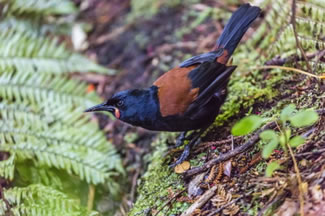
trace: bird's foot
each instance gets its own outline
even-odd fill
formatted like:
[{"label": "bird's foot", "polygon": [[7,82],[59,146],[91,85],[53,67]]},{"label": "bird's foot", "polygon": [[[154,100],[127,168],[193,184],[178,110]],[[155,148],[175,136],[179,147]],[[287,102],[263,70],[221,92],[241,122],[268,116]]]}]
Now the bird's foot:
[{"label": "bird's foot", "polygon": [[200,138],[201,133],[198,134],[194,137],[196,138],[194,138],[185,146],[183,151],[181,155],[177,160],[177,161],[170,165],[171,168],[175,167],[176,165],[180,164],[185,161],[188,157],[192,148],[193,147],[199,143],[200,143],[201,139]]},{"label": "bird's foot", "polygon": [[176,143],[174,147],[173,145],[173,148],[177,148],[184,144],[184,141],[189,139],[186,137],[187,132],[182,132],[176,140]]}]

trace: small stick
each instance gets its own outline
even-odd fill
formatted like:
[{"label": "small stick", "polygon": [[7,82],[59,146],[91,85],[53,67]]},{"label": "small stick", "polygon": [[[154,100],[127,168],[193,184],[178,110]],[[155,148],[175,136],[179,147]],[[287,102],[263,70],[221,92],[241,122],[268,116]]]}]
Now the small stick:
[{"label": "small stick", "polygon": [[259,141],[259,134],[265,130],[273,127],[276,126],[275,122],[270,122],[260,129],[244,144],[225,154],[222,154],[216,158],[209,161],[203,165],[199,167],[195,167],[185,172],[185,176],[188,177],[189,177],[198,173],[206,171],[208,169],[213,166],[213,165],[223,161],[227,160],[236,155],[243,152],[254,145],[256,143]]},{"label": "small stick", "polygon": [[294,164],[294,168],[297,175],[296,175],[297,177],[299,189],[299,193],[300,209],[300,215],[303,216],[304,216],[304,205],[303,190],[303,186],[301,177],[299,169],[294,154],[290,145],[287,141],[286,143],[290,154]]},{"label": "small stick", "polygon": [[303,74],[307,76],[309,76],[319,79],[325,79],[325,75],[323,75],[319,76],[302,70],[296,68],[281,66],[273,65],[269,65],[267,66],[261,66],[253,68],[254,69],[279,69],[284,70],[291,71]]},{"label": "small stick", "polygon": [[198,208],[202,207],[212,196],[214,196],[215,193],[218,187],[215,185],[207,191],[196,201],[183,213],[182,212],[181,216],[191,216],[194,211]]}]

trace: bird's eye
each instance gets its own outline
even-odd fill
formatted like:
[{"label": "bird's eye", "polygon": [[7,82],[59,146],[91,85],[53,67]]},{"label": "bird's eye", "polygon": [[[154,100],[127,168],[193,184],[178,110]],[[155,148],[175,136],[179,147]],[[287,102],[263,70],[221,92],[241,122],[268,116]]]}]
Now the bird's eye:
[{"label": "bird's eye", "polygon": [[122,107],[124,103],[123,102],[122,100],[119,100],[116,105],[119,107]]}]

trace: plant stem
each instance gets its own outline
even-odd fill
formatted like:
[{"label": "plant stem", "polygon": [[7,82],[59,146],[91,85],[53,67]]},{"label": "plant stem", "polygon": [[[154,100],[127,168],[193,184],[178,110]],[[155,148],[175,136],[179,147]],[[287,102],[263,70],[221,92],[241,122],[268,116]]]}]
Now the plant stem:
[{"label": "plant stem", "polygon": [[286,142],[286,144],[289,150],[289,152],[294,164],[294,168],[296,173],[299,187],[299,193],[300,209],[300,216],[304,216],[304,200],[303,195],[304,191],[303,190],[303,186],[301,177],[300,172],[298,167],[297,162],[294,155],[291,147],[289,143],[290,142]]},{"label": "plant stem", "polygon": [[95,195],[95,186],[91,184],[89,186],[88,196],[87,209],[89,213],[93,208],[93,206]]}]

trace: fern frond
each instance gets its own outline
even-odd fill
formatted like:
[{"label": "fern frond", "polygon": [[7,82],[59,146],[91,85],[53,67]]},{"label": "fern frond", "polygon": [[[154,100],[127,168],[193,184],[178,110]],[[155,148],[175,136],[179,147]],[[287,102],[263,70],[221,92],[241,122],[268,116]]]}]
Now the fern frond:
[{"label": "fern frond", "polygon": [[[290,20],[290,5],[284,0],[277,0],[271,1],[269,0],[265,2],[270,8],[265,16],[264,20],[256,31],[249,40],[247,40],[242,46],[238,47],[241,53],[245,53],[249,52],[250,53],[249,57],[255,65],[257,58],[263,65],[265,58],[269,58],[269,52],[261,53],[256,50],[262,51],[269,50],[270,44],[277,40],[279,33],[289,24]],[[247,58],[247,55],[246,55],[241,58]],[[259,49],[255,49],[256,46]]]},{"label": "fern frond", "polygon": [[9,67],[13,67],[18,70],[27,71],[38,71],[42,73],[47,73],[62,74],[68,72],[95,72],[109,74],[113,74],[115,71],[107,69],[96,64],[84,57],[78,54],[68,51],[64,45],[59,43],[57,38],[47,38],[35,35],[29,32],[20,32],[13,29],[0,32],[0,68],[5,69]]},{"label": "fern frond", "polygon": [[29,1],[21,0],[0,0],[0,2],[7,4],[5,6],[5,10],[6,9],[8,13],[13,13],[17,15],[20,15],[25,13],[30,14],[47,15],[54,14],[58,15],[69,14],[77,12],[77,8],[75,6],[71,1],[67,0],[27,0]]},{"label": "fern frond", "polygon": [[298,36],[300,42],[302,46],[305,50],[321,50],[325,49],[325,41],[319,40],[315,38],[306,37],[300,36]]},{"label": "fern frond", "polygon": [[49,104],[54,102],[58,107],[61,104],[74,104],[72,105],[87,107],[96,104],[101,100],[94,94],[87,94],[85,84],[59,76],[52,76],[48,74],[27,73],[17,72],[13,71],[0,72],[0,97],[8,101],[14,101],[17,103],[24,103],[28,102],[35,105],[43,103]]},{"label": "fern frond", "polygon": [[73,199],[69,197],[63,193],[52,188],[41,185],[30,185],[30,186],[21,188],[19,187],[12,188],[4,191],[4,198],[11,208],[4,208],[4,200],[0,201],[2,203],[0,208],[0,212],[9,212],[14,215],[21,216],[19,215],[30,216],[42,216],[44,215],[49,216],[68,215],[66,216],[75,215],[93,215],[100,215],[96,212],[87,212],[87,209],[79,205],[81,200]]},{"label": "fern frond", "polygon": [[2,119],[0,122],[0,140],[5,143],[6,142],[12,142],[13,139],[17,141],[17,137],[10,134],[16,134],[29,135],[37,137],[55,141],[68,142],[73,144],[77,146],[86,146],[105,153],[113,150],[114,149],[111,143],[108,143],[103,133],[99,131],[97,127],[92,125],[86,124],[79,128],[69,127],[59,124],[54,123],[53,122],[54,126],[50,126],[40,119],[37,115],[26,113],[20,113],[16,111],[12,112],[0,111],[0,115]]},{"label": "fern frond", "polygon": [[[76,128],[80,128],[87,124],[93,129],[89,131],[97,130],[98,126],[96,124],[89,122],[89,117],[83,113],[84,109],[81,107],[76,107],[72,105],[65,104],[61,104],[59,107],[55,106],[51,106],[51,104],[39,104],[36,106],[25,104],[21,104],[13,103],[9,104],[3,101],[0,105],[0,110],[3,110],[5,112],[19,113],[24,113],[28,115],[35,115],[35,117],[24,117],[33,119],[30,123],[34,121],[38,122],[36,119],[43,121],[47,124],[53,125],[54,122],[61,123],[66,126],[70,126]],[[11,115],[10,113],[7,115]]]},{"label": "fern frond", "polygon": [[28,113],[9,110],[1,110],[0,115],[1,119],[0,124],[0,141],[3,145],[0,149],[16,153],[19,159],[30,159],[37,157],[37,163],[44,164],[48,166],[66,170],[70,174],[74,173],[80,176],[81,179],[85,179],[90,183],[96,184],[104,182],[114,170],[123,173],[123,170],[120,159],[113,147],[112,143],[108,143],[103,133],[97,129],[94,125],[84,125],[80,128],[67,127],[54,125],[49,126],[36,115]]},{"label": "fern frond", "polygon": [[[22,138],[28,138],[27,142],[6,143],[0,146],[1,150],[15,152],[17,157],[17,160],[36,159],[39,164],[64,170],[70,174],[77,174],[82,180],[86,180],[88,183],[97,184],[103,183],[113,175],[117,175],[117,173],[111,170],[116,166],[119,161],[119,157],[115,154],[104,154],[98,151],[79,145],[77,146],[70,143],[62,142],[55,142],[30,136],[25,136]],[[107,158],[107,160],[103,160],[103,158]]]},{"label": "fern frond", "polygon": [[318,74],[323,75],[324,75],[325,69],[325,64],[324,62],[320,62],[310,61],[310,66],[311,64],[312,68],[316,68],[316,72],[318,72]]},{"label": "fern frond", "polygon": [[0,23],[0,28],[2,31],[6,31],[13,30],[23,33],[31,34],[34,37],[45,36],[49,34],[61,35],[65,35],[71,32],[69,30],[73,26],[69,23],[65,23],[59,24],[48,22],[45,23],[44,19],[41,18],[43,17],[28,17],[30,16],[18,17],[10,16],[3,19]]},{"label": "fern frond", "polygon": [[0,177],[10,180],[12,180],[14,176],[15,164],[15,154],[13,153],[11,154],[10,154],[9,158],[5,160],[1,161],[0,162]]},{"label": "fern frond", "polygon": [[320,36],[323,34],[325,34],[325,22],[321,22],[310,19],[309,18],[297,17],[296,19],[297,27],[297,31],[303,33],[304,33],[310,36]]},{"label": "fern frond", "polygon": [[325,12],[324,3],[320,6],[311,3],[299,1],[297,5],[297,8],[301,14],[305,17],[307,17],[315,21],[325,22]]}]

